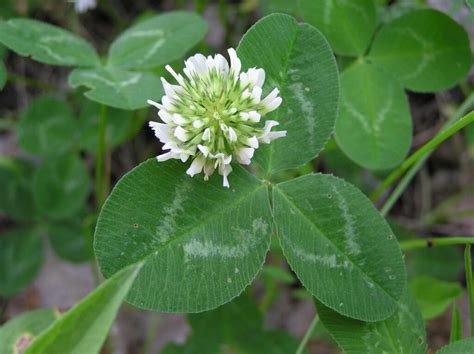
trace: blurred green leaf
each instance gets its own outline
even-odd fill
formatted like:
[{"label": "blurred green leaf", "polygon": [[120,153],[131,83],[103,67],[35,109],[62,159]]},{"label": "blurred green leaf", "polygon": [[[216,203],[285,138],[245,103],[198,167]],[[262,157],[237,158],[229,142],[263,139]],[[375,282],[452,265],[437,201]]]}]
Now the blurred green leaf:
[{"label": "blurred green leaf", "polygon": [[474,338],[465,338],[467,339],[460,340],[443,347],[438,351],[437,350],[436,354],[472,354],[474,351]]},{"label": "blurred green leaf", "polygon": [[237,50],[244,69],[252,67],[264,68],[266,74],[265,93],[276,87],[280,90],[283,103],[275,112],[268,115],[268,119],[275,119],[280,123],[279,130],[286,130],[288,133],[286,137],[274,141],[269,145],[261,146],[256,152],[254,160],[266,172],[271,173],[300,166],[316,157],[328,140],[333,131],[336,117],[339,94],[337,66],[331,50],[325,38],[313,27],[307,24],[298,24],[293,17],[281,14],[272,14],[258,21],[243,37]]},{"label": "blurred green leaf", "polygon": [[128,297],[129,302],[139,307],[157,311],[178,312],[199,312],[212,309],[229,301],[241,293],[254,278],[262,266],[270,244],[272,223],[266,186],[243,169],[236,165],[230,177],[230,189],[223,188],[221,179],[214,175],[208,182],[198,177],[190,178],[185,172],[188,166],[176,160],[158,163],[155,159],[149,159],[127,174],[118,182],[102,209],[96,229],[94,240],[95,253],[103,274],[107,277],[126,266],[142,259],[145,263]]},{"label": "blurred green leaf", "polygon": [[437,317],[444,313],[447,309],[456,299],[462,295],[463,289],[460,284],[456,283],[448,282],[425,276],[420,276],[409,281],[409,287],[418,302],[424,320],[429,320]]},{"label": "blurred green leaf", "polygon": [[70,150],[75,141],[77,130],[77,125],[72,109],[66,101],[46,96],[42,96],[35,99],[23,113],[17,127],[19,143],[24,150],[34,155],[47,156],[60,154]]},{"label": "blurred green leaf", "polygon": [[[98,138],[98,126],[100,110],[100,105],[88,100],[84,100],[82,104],[79,119],[80,145],[81,150],[84,150],[92,154],[96,153]],[[107,149],[113,149],[126,141],[129,136],[133,122],[133,114],[131,111],[115,109],[111,108],[107,114],[106,143]]]},{"label": "blurred green leaf", "polygon": [[376,22],[376,9],[373,0],[360,0],[356,1],[338,0],[300,0],[301,13],[302,13],[305,21],[319,29],[327,38],[335,52],[340,55],[359,56],[365,53],[375,30]]},{"label": "blurred green leaf", "polygon": [[37,213],[33,200],[32,185],[31,181],[35,170],[34,166],[27,162],[20,160],[0,159],[0,213],[3,213],[14,219],[21,220],[30,220],[34,219]]},{"label": "blurred green leaf", "polygon": [[283,354],[294,353],[298,345],[298,341],[282,331],[268,331],[263,328],[263,318],[256,305],[248,296],[242,294],[239,298],[213,311],[200,314],[194,314],[188,315],[188,320],[192,328],[192,335],[185,346],[169,345],[164,349],[163,354],[197,354],[208,353],[223,354],[227,353],[240,354]]},{"label": "blurred green leaf", "polygon": [[189,50],[202,40],[207,30],[207,23],[199,16],[192,12],[177,11],[163,14],[140,22],[123,32],[111,45],[108,58],[109,64],[126,68],[142,69],[147,68],[153,68],[170,62],[183,56]]},{"label": "blurred green leaf", "polygon": [[80,218],[70,219],[72,220],[52,222],[48,225],[48,235],[52,248],[59,257],[68,261],[78,263],[87,261],[93,258],[92,241],[92,229],[89,234]]},{"label": "blurred green leaf", "polygon": [[370,64],[364,62],[355,64],[341,74],[341,102],[339,116],[336,123],[336,141],[343,152],[350,158],[358,164],[369,169],[380,170],[388,169],[396,166],[404,160],[410,148],[412,137],[412,124],[408,101],[403,89],[397,81],[387,74]]},{"label": "blurred green leaf", "polygon": [[59,349],[61,353],[76,354],[95,354],[99,352],[115,317],[124,298],[128,292],[141,266],[141,262],[130,266],[117,273],[101,285],[77,304],[45,331],[40,334],[26,350],[24,354],[47,354],[58,353]]},{"label": "blurred green leaf", "polygon": [[70,154],[48,159],[37,169],[33,182],[34,188],[34,199],[39,211],[43,214],[53,219],[61,219],[69,217],[78,212],[84,205],[90,190],[90,180],[87,169],[82,160],[76,154]]},{"label": "blurred green leaf", "polygon": [[261,272],[261,276],[265,276],[275,281],[277,281],[286,284],[292,284],[296,281],[293,275],[290,271],[283,269],[280,267],[269,265],[265,265],[267,266],[264,266]]},{"label": "blurred green leaf", "polygon": [[316,302],[318,313],[323,324],[346,354],[379,353],[394,353],[425,354],[427,349],[424,323],[414,298],[406,291],[397,305],[397,311],[389,318],[380,322],[363,322],[344,317],[320,303]]},{"label": "blurred green leaf", "polygon": [[47,23],[31,19],[21,18],[17,18],[6,21],[0,21],[0,42],[18,54],[24,56],[31,56],[33,59],[43,63],[54,65],[77,66],[93,66],[99,64],[99,58],[94,48],[85,40],[59,27],[51,25]]},{"label": "blurred green leaf", "polygon": [[340,179],[328,175],[312,174],[279,184],[273,188],[274,217],[283,252],[293,270],[306,288],[320,301],[334,310],[346,316],[367,321],[380,321],[392,315],[406,284],[405,270],[398,242],[387,224],[369,200],[356,188]]},{"label": "blurred green leaf", "polygon": [[450,88],[464,78],[468,72],[472,62],[469,40],[467,33],[460,25],[444,13],[431,9],[423,9],[411,12],[384,25],[375,37],[368,59],[393,75],[408,89],[419,92],[430,92]]},{"label": "blurred green leaf", "polygon": [[0,327],[0,354],[15,354],[22,353],[24,349],[33,339],[47,328],[61,316],[58,311],[51,309],[40,309],[21,314]]},{"label": "blurred green leaf", "polygon": [[259,0],[261,9],[264,16],[273,13],[283,13],[295,16],[298,16],[299,12],[299,7],[298,1],[278,0]]},{"label": "blurred green leaf", "polygon": [[43,263],[43,241],[41,236],[35,229],[17,228],[4,232],[0,237],[0,294],[8,297],[16,294],[30,285],[39,272]]},{"label": "blurred green leaf", "polygon": [[74,88],[85,86],[88,90],[84,93],[86,97],[93,101],[120,109],[133,110],[148,106],[147,99],[160,100],[164,92],[159,77],[149,72],[136,72],[128,71],[114,67],[106,67],[98,66],[98,67],[87,69],[76,69],[71,72],[69,76],[69,84]]}]

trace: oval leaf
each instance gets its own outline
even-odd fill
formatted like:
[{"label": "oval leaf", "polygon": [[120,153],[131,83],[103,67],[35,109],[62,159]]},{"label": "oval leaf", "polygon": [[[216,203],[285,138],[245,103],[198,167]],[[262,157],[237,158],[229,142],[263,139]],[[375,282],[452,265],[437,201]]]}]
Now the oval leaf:
[{"label": "oval leaf", "polygon": [[4,296],[12,296],[29,286],[39,272],[43,262],[43,242],[41,237],[38,233],[31,229],[18,228],[5,232],[0,239],[0,294]]},{"label": "oval leaf", "polygon": [[25,347],[31,343],[33,339],[51,325],[60,315],[56,310],[50,309],[41,309],[24,313],[8,322],[0,328],[0,354],[14,354],[23,353]]},{"label": "oval leaf", "polygon": [[274,206],[275,222],[284,254],[290,265],[306,288],[322,303],[345,316],[366,321],[379,321],[387,318],[395,311],[398,301],[406,284],[406,277],[401,252],[396,239],[388,225],[371,203],[358,189],[340,179],[332,176],[320,175],[308,175],[277,185],[274,189]]},{"label": "oval leaf", "polygon": [[34,196],[35,202],[39,210],[45,215],[54,219],[59,219],[71,216],[78,212],[84,205],[90,189],[90,181],[87,169],[81,159],[75,155],[65,155],[60,157],[52,159],[48,159],[39,167],[34,178]]},{"label": "oval leaf", "polygon": [[126,266],[141,260],[145,263],[128,297],[129,302],[139,307],[160,311],[175,312],[197,312],[212,309],[229,301],[240,293],[253,279],[262,265],[269,247],[272,224],[266,187],[241,168],[236,168],[230,179],[231,189],[222,188],[220,179],[212,178],[208,183],[198,178],[191,178],[185,174],[186,166],[180,162],[173,161],[159,163],[153,158],[137,167],[120,180],[102,209],[95,234],[95,252],[103,274],[107,277]]},{"label": "oval leaf", "polygon": [[287,130],[287,137],[273,141],[270,145],[262,146],[257,150],[254,161],[269,173],[300,166],[317,156],[326,143],[333,131],[336,117],[339,91],[337,67],[331,50],[323,35],[309,24],[298,24],[294,18],[284,14],[274,14],[266,17],[259,21],[245,34],[238,47],[238,53],[244,69],[252,67],[259,67],[265,70],[266,76],[265,93],[277,86],[280,90],[283,102],[280,108],[268,115],[269,119],[274,119],[280,122],[279,130]]},{"label": "oval leaf", "polygon": [[24,354],[46,354],[57,353],[59,348],[62,353],[82,353],[95,354],[99,352],[111,327],[113,321],[124,298],[128,292],[141,266],[140,263],[126,268],[116,274],[111,278],[102,284],[95,290],[77,304],[45,331],[40,334],[26,350]]},{"label": "oval leaf", "polygon": [[163,94],[163,89],[160,79],[152,73],[144,72],[134,72],[112,67],[98,67],[89,69],[76,69],[71,72],[69,76],[69,83],[71,87],[76,88],[83,85],[91,90],[85,92],[86,97],[96,102],[121,109],[130,110],[134,110],[148,106],[147,99],[153,99],[158,100]]},{"label": "oval leaf", "polygon": [[156,16],[138,23],[125,31],[112,43],[109,53],[109,64],[129,68],[153,68],[180,58],[190,49],[202,40],[207,30],[207,24],[201,17],[194,13],[190,12],[180,12],[178,11]]},{"label": "oval leaf", "polygon": [[395,353],[426,354],[426,338],[423,319],[414,298],[406,291],[405,295],[401,298],[396,311],[391,317],[381,322],[369,323],[347,318],[330,309],[317,301],[317,311],[323,324],[346,354],[377,353]]},{"label": "oval leaf", "polygon": [[406,156],[410,148],[412,137],[412,124],[408,101],[403,89],[392,77],[370,64],[360,63],[353,66],[341,74],[341,98],[340,113],[336,123],[336,141],[343,152],[351,159],[358,164],[369,169],[383,170],[391,168],[399,164]]},{"label": "oval leaf", "polygon": [[326,37],[334,50],[338,55],[355,56],[363,55],[366,51],[375,29],[376,23],[376,9],[373,0],[359,0],[355,1],[351,0],[301,0],[300,5],[303,16],[305,21],[319,29]]},{"label": "oval leaf", "polygon": [[48,225],[48,236],[52,247],[56,254],[63,259],[75,263],[84,262],[93,258],[92,245],[92,229],[88,234],[86,228],[83,224],[81,219],[75,219],[71,220],[55,222]]},{"label": "oval leaf", "polygon": [[409,283],[410,290],[414,295],[420,307],[423,319],[428,320],[435,318],[444,313],[455,300],[463,294],[463,289],[459,283],[452,282],[448,282],[425,276],[421,276],[411,280]]},{"label": "oval leaf", "polygon": [[17,18],[6,21],[0,21],[0,42],[18,54],[24,56],[30,56],[35,60],[48,64],[54,65],[75,66],[93,66],[99,64],[99,59],[95,50],[90,44],[83,39],[61,28],[36,20],[21,18]]},{"label": "oval leaf", "polygon": [[18,137],[20,145],[25,151],[35,155],[46,156],[63,153],[69,150],[74,143],[77,129],[77,122],[75,121],[72,109],[65,101],[50,97],[44,96],[34,100],[22,115],[18,127]]},{"label": "oval leaf", "polygon": [[460,25],[448,16],[438,11],[430,9],[423,9],[411,12],[392,21],[383,26],[376,36],[370,52],[369,59],[398,78],[406,88],[414,91],[423,92],[437,91],[451,87],[463,78],[468,72],[472,62],[469,40],[467,33]]}]

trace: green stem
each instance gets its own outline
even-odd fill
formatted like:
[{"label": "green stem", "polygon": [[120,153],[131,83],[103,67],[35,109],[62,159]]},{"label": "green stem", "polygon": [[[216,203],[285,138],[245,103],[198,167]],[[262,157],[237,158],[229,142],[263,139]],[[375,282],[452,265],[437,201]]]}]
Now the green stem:
[{"label": "green stem", "polygon": [[316,314],[313,319],[304,336],[299,345],[297,350],[294,354],[302,354],[315,328],[319,321],[319,318],[317,314]]},{"label": "green stem", "polygon": [[[382,208],[381,213],[385,216],[401,195],[409,184],[413,178],[427,160],[431,154],[431,151],[425,156],[423,157],[415,163],[401,180],[397,187],[395,188],[387,199]],[[458,108],[447,122],[442,127],[441,131],[448,128],[462,118],[471,108],[474,104],[474,92],[468,96],[465,100]]]},{"label": "green stem", "polygon": [[474,300],[473,277],[472,271],[471,250],[471,245],[467,243],[465,250],[465,270],[466,282],[468,293],[470,313],[471,332],[471,336],[474,336]]},{"label": "green stem", "polygon": [[400,246],[403,251],[422,248],[427,248],[445,246],[455,245],[459,245],[474,244],[474,237],[454,236],[448,237],[437,237],[433,238],[417,239],[400,241]]},{"label": "green stem", "polygon": [[453,135],[466,126],[474,121],[474,112],[471,113],[458,120],[458,121],[442,131],[418,150],[410,156],[396,169],[388,176],[371,196],[371,200],[376,200],[385,189],[389,187],[404,173],[411,167],[434,150],[438,146]]},{"label": "green stem", "polygon": [[106,156],[106,136],[107,114],[107,106],[102,105],[100,110],[98,130],[98,141],[96,155],[95,177],[96,195],[96,202],[97,210],[99,211],[102,205],[105,200],[105,196],[106,192],[105,190],[106,184],[104,170],[104,163]]}]

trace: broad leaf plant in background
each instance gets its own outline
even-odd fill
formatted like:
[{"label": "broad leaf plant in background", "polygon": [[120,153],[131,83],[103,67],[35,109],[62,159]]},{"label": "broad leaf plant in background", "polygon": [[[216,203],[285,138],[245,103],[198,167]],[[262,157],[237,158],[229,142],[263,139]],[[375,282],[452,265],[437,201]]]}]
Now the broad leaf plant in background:
[{"label": "broad leaf plant in background", "polygon": [[[95,290],[64,313],[50,308],[25,313],[0,326],[0,353],[100,353],[122,301],[155,312],[187,312],[192,333],[184,345],[169,344],[162,353],[310,353],[306,346],[319,321],[345,353],[427,353],[425,322],[442,315],[465,291],[454,279],[463,263],[452,247],[437,253],[423,253],[426,242],[384,219],[400,194],[436,147],[474,121],[472,93],[434,137],[409,155],[413,136],[410,107],[406,92],[438,92],[462,83],[473,63],[469,38],[463,27],[447,14],[418,4],[407,5],[399,12],[376,0],[301,0],[290,5],[268,0],[261,2],[263,15],[223,57],[202,44],[209,25],[197,12],[180,11],[145,15],[119,34],[102,56],[88,41],[65,29],[37,20],[9,16],[0,22],[0,41],[12,54],[50,65],[69,67],[68,94],[43,87],[9,128],[15,130],[20,148],[34,159],[0,158],[0,210],[13,224],[0,238],[0,294],[7,299],[31,285],[45,258],[43,234],[57,255],[70,262],[96,262],[105,280]],[[278,282],[294,284],[294,273],[318,311],[301,342],[285,332],[268,329],[262,324]],[[156,139],[147,159],[121,177],[110,192],[110,153],[138,134],[148,123]],[[451,342],[437,353],[474,353],[474,338],[463,338],[459,309],[452,308]],[[351,175],[347,182],[349,169],[373,171],[379,182],[368,190]],[[339,177],[315,168],[322,155],[330,165],[348,161]],[[470,249],[467,245],[465,256],[468,295],[474,312]],[[429,239],[429,245],[471,244],[471,237]],[[258,307],[249,288],[261,276],[266,294]],[[264,263],[271,257],[286,260],[292,272]],[[6,67],[0,64],[0,87],[8,78]],[[198,11],[207,1],[194,1]],[[433,266],[446,260],[446,269]],[[402,176],[399,186],[389,189]]]}]

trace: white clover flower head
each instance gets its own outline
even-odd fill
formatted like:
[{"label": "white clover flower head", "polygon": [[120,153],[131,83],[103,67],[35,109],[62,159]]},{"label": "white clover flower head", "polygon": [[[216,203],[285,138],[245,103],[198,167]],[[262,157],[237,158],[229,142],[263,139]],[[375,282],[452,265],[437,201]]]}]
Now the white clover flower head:
[{"label": "white clover flower head", "polygon": [[261,99],[263,86],[265,79],[265,71],[260,68],[252,68],[245,72],[241,72],[241,63],[234,49],[229,49],[230,65],[222,55],[208,56],[197,54],[185,61],[184,77],[173,70],[170,66],[165,66],[179,84],[171,84],[162,78],[165,94],[159,103],[150,100],[146,102],[158,108],[158,115],[163,123],[151,121],[149,125],[154,131],[157,138],[164,144],[163,150],[170,150],[157,157],[158,161],[164,161],[173,158],[185,162],[192,156],[193,160],[187,172],[191,177],[204,171],[204,179],[208,180],[215,170],[223,177],[223,187],[229,187],[228,176],[232,170],[231,162],[235,160],[244,165],[250,164],[255,151],[261,143],[269,144],[272,140],[286,136],[286,131],[271,131],[279,122],[272,120],[261,122],[263,116],[279,107],[282,101],[277,87],[265,98]]}]

